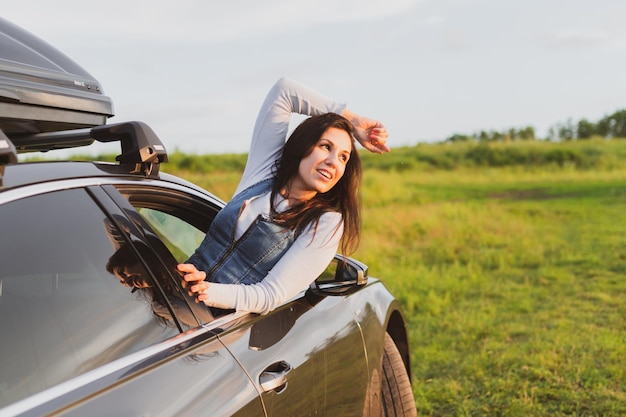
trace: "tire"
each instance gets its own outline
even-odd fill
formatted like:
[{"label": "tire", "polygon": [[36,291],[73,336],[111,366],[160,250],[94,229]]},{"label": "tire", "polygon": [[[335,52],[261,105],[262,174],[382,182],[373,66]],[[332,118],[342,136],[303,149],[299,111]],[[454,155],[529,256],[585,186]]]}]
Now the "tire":
[{"label": "tire", "polygon": [[386,332],[383,358],[382,363],[381,385],[382,399],[382,414],[386,417],[417,417],[415,401],[410,380],[402,358],[393,340],[390,335]]},{"label": "tire", "polygon": [[372,376],[369,383],[366,395],[365,407],[362,416],[365,417],[385,417],[382,410],[382,403],[381,396],[382,392],[379,369],[374,369]]}]

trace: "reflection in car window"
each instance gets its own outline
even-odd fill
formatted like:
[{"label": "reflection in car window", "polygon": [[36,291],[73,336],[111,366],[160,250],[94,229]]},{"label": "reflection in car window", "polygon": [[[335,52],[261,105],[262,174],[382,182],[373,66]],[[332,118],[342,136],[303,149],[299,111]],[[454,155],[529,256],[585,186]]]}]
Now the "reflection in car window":
[{"label": "reflection in car window", "polygon": [[0,206],[0,218],[5,219],[0,237],[0,362],[0,408],[8,404],[179,333],[155,295],[154,287],[141,263],[134,259],[135,253],[125,249],[123,236],[83,189],[72,189],[27,198]]}]

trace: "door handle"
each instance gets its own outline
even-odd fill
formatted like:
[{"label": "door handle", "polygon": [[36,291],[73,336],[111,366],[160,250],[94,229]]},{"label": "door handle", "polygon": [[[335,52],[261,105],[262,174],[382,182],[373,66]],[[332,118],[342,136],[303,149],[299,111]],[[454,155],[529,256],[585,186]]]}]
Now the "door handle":
[{"label": "door handle", "polygon": [[284,361],[280,361],[270,365],[260,374],[259,381],[264,392],[274,391],[278,393],[282,392],[287,387],[287,376],[292,369],[291,365]]}]

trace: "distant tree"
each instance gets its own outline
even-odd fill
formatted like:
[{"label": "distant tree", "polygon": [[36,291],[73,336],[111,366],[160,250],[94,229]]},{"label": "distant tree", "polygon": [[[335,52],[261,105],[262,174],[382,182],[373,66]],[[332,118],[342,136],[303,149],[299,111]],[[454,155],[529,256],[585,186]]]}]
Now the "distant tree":
[{"label": "distant tree", "polygon": [[587,139],[591,138],[594,134],[596,130],[596,125],[593,123],[585,119],[581,119],[577,124],[576,133],[576,137],[579,139]]},{"label": "distant tree", "polygon": [[621,110],[614,113],[610,116],[612,129],[612,133],[614,137],[626,138],[626,110]]},{"label": "distant tree", "polygon": [[518,134],[516,129],[514,128],[510,128],[506,133],[504,136],[505,138],[505,140],[509,140],[513,141],[517,139],[518,139]]},{"label": "distant tree", "polygon": [[575,137],[575,131],[573,123],[571,118],[564,124],[559,126],[558,131],[558,135],[560,139],[565,140],[573,140]]},{"label": "distant tree", "polygon": [[606,138],[615,137],[626,138],[626,110],[619,110],[612,114],[603,118],[599,121],[597,123],[595,127],[595,133]]},{"label": "distant tree", "polygon": [[607,117],[606,117],[597,122],[597,123],[594,130],[597,135],[607,138],[611,136],[611,125],[610,127],[611,122],[609,118]]},{"label": "distant tree", "polygon": [[531,126],[526,126],[526,127],[519,130],[518,135],[518,136],[520,140],[534,140],[535,138],[535,132],[533,127]]},{"label": "distant tree", "polygon": [[465,142],[471,140],[472,138],[471,136],[459,134],[453,134],[453,135],[449,137],[444,141],[449,142]]},{"label": "distant tree", "polygon": [[621,110],[613,113],[613,118],[615,121],[615,136],[622,138],[626,138],[626,110]]},{"label": "distant tree", "polygon": [[[587,139],[597,135],[607,138],[615,137],[618,138],[626,138],[626,108],[615,112],[594,123],[586,119],[582,119],[575,123],[570,118],[564,123],[558,123],[550,127],[547,134],[547,140],[564,140]],[[501,131],[496,131],[492,130],[488,132],[484,130],[471,135],[461,134],[454,134],[445,141],[454,142],[476,140],[482,143],[509,140],[535,140],[535,130],[531,125],[520,129],[512,128]]]}]

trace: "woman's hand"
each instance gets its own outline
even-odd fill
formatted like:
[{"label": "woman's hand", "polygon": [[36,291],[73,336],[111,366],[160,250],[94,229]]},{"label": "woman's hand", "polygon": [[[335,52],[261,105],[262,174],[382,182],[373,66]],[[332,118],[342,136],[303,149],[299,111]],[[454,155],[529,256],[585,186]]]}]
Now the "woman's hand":
[{"label": "woman's hand", "polygon": [[192,264],[180,264],[176,267],[182,275],[183,280],[182,283],[183,288],[188,288],[188,292],[190,296],[194,296],[197,303],[202,302],[208,299],[208,295],[204,293],[209,288],[209,283],[205,281],[206,275],[205,271],[200,271]]},{"label": "woman's hand", "polygon": [[354,135],[358,142],[365,148],[372,152],[381,154],[386,152],[390,152],[389,148],[386,144],[388,137],[387,131],[383,124],[375,120],[359,116],[347,109],[344,109],[342,115],[351,122],[354,127]]}]

